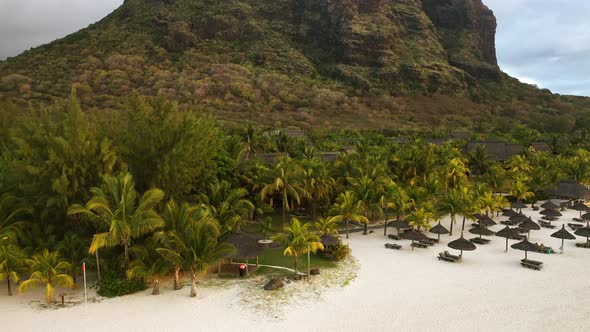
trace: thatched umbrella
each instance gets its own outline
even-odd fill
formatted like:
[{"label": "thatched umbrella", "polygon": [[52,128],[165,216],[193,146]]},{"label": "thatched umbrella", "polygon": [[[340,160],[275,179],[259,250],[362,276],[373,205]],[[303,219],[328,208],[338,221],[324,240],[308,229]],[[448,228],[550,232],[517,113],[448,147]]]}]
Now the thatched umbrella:
[{"label": "thatched umbrella", "polygon": [[544,210],[539,213],[543,215],[545,216],[552,217],[558,217],[562,216],[561,212],[560,212],[556,210],[547,209],[549,210]]},{"label": "thatched umbrella", "polygon": [[546,209],[555,209],[559,208],[559,205],[550,200],[547,201],[541,205],[540,206],[541,208]]},{"label": "thatched umbrella", "polygon": [[389,226],[397,229],[398,236],[400,233],[400,229],[406,229],[411,228],[409,221],[401,219],[400,220],[396,220],[389,223]]},{"label": "thatched umbrella", "polygon": [[524,239],[524,240],[515,244],[511,245],[512,248],[520,250],[525,251],[525,260],[529,259],[528,258],[527,255],[528,251],[539,252],[540,249],[539,246],[533,243],[529,242],[527,238]]},{"label": "thatched umbrella", "polygon": [[480,236],[481,239],[482,236],[491,236],[495,234],[494,232],[486,228],[482,227],[476,227],[469,230],[469,233],[475,234]]},{"label": "thatched umbrella", "polygon": [[438,224],[430,229],[429,232],[433,233],[438,235],[438,239],[440,240],[440,235],[443,234],[447,234],[450,232],[445,227],[441,225],[440,221],[439,220]]},{"label": "thatched umbrella", "polygon": [[582,237],[586,237],[587,239],[587,245],[590,246],[590,227],[582,227],[584,228],[580,228],[575,231],[574,234]]},{"label": "thatched umbrella", "polygon": [[[413,229],[411,231],[404,233],[400,236],[404,239],[413,241],[412,242],[412,244],[416,241],[426,240],[428,237],[420,232],[417,231]],[[412,246],[412,251],[414,248],[414,246]]]},{"label": "thatched umbrella", "polygon": [[512,221],[519,222],[519,223],[524,221],[529,218],[523,214],[519,213],[517,215],[509,217],[509,220]]},{"label": "thatched umbrella", "polygon": [[513,209],[517,209],[522,210],[520,209],[525,208],[527,207],[526,204],[523,203],[519,201],[518,201],[511,203],[511,208]]},{"label": "thatched umbrella", "polygon": [[504,211],[502,215],[504,216],[511,217],[518,215],[518,212],[515,211],[511,209],[508,209],[504,210]]},{"label": "thatched umbrella", "polygon": [[495,234],[497,236],[506,238],[506,253],[508,250],[508,239],[513,239],[518,237],[519,235],[515,229],[511,228],[508,226],[505,227],[505,228],[499,231]]},{"label": "thatched umbrella", "polygon": [[519,224],[519,227],[523,229],[528,230],[528,234],[530,235],[530,231],[533,230],[540,230],[541,228],[539,224],[535,223],[532,219],[528,218],[527,219]]},{"label": "thatched umbrella", "polygon": [[338,245],[340,242],[339,238],[337,237],[329,234],[325,234],[320,237],[320,241],[325,247],[330,246]]},{"label": "thatched umbrella", "polygon": [[462,260],[462,252],[465,251],[472,251],[476,249],[477,247],[471,242],[467,240],[463,237],[463,232],[462,232],[460,237],[456,240],[449,242],[448,245],[451,248],[456,250],[460,250],[460,256]]},{"label": "thatched umbrella", "polygon": [[590,212],[590,207],[589,207],[581,202],[578,202],[572,206],[573,209],[579,211],[580,213],[580,219],[582,216],[582,212]]},{"label": "thatched umbrella", "polygon": [[478,223],[482,226],[486,227],[491,226],[493,226],[497,224],[493,219],[488,216],[482,215],[481,215],[476,219],[478,219]]},{"label": "thatched umbrella", "polygon": [[257,235],[239,232],[237,232],[230,235],[230,237],[223,242],[233,245],[236,249],[234,253],[227,257],[232,258],[240,258],[246,260],[252,258],[256,258],[258,266],[258,256],[264,251],[264,246],[258,242],[262,237]]},{"label": "thatched umbrella", "polygon": [[569,233],[565,228],[565,225],[562,225],[562,229],[561,229],[554,233],[550,235],[552,237],[561,239],[561,245],[560,249],[562,254],[564,251],[564,241],[565,239],[570,240],[575,240],[576,238],[573,234]]}]

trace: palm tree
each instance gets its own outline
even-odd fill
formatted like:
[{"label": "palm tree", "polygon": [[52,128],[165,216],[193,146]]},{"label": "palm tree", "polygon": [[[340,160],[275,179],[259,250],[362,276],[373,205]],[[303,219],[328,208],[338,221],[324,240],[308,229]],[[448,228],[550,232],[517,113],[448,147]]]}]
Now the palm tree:
[{"label": "palm tree", "polygon": [[491,162],[491,159],[486,150],[486,146],[481,144],[476,146],[474,150],[469,154],[469,163],[475,175],[481,175],[487,172],[488,169]]},{"label": "palm tree", "polygon": [[314,159],[309,160],[305,160],[303,164],[303,188],[308,192],[312,208],[311,214],[312,218],[312,221],[316,221],[317,217],[317,209],[318,203],[322,200],[328,200],[332,193],[336,181],[328,175],[328,170],[325,163]]},{"label": "palm tree", "polygon": [[330,218],[331,221],[336,223],[345,222],[346,226],[346,238],[349,238],[349,222],[352,221],[360,222],[364,223],[368,223],[368,219],[363,215],[361,214],[364,210],[362,202],[357,198],[355,193],[351,191],[347,191],[340,194],[336,202],[330,212],[334,216]]},{"label": "palm tree", "polygon": [[155,209],[157,204],[164,198],[164,192],[159,189],[152,189],[147,191],[138,199],[138,195],[134,188],[134,183],[131,174],[127,174],[116,177],[108,175],[103,176],[103,188],[91,188],[92,197],[84,206],[77,204],[72,205],[68,210],[68,215],[82,214],[88,216],[93,220],[98,221],[100,225],[109,229],[105,232],[99,233],[94,236],[89,251],[92,255],[99,248],[123,245],[125,258],[125,272],[129,267],[129,254],[128,249],[130,245],[131,239],[146,235],[164,225],[162,219]]},{"label": "palm tree", "polygon": [[434,220],[434,214],[426,209],[422,207],[410,213],[407,218],[411,226],[415,227],[419,230],[426,229],[430,226],[430,222]]},{"label": "palm tree", "polygon": [[[352,190],[362,204],[365,215],[370,222],[382,216],[383,215],[382,204],[385,192],[384,191],[384,181],[381,176],[375,175],[372,176],[361,171],[361,176],[356,178],[349,179]],[[367,231],[368,223],[365,223],[363,235],[367,235]]]},{"label": "palm tree", "polygon": [[145,246],[135,246],[130,249],[132,256],[136,258],[132,260],[130,268],[127,272],[127,278],[140,278],[146,280],[151,280],[153,283],[153,288],[152,295],[160,295],[160,277],[165,275],[171,271],[172,267],[172,263],[156,252],[157,243],[154,238],[152,238],[147,240]]},{"label": "palm tree", "polygon": [[452,189],[456,188],[467,182],[467,174],[469,173],[469,169],[461,158],[454,158],[447,164],[446,169],[447,167],[446,174],[447,188]]},{"label": "palm tree", "polygon": [[236,248],[228,244],[219,242],[219,238],[221,234],[219,223],[213,218],[208,210],[203,206],[198,214],[193,220],[188,222],[173,233],[169,234],[170,238],[171,246],[157,249],[157,252],[173,262],[181,262],[184,269],[190,271],[191,277],[191,288],[190,297],[196,296],[196,281],[198,273],[202,272],[211,264],[231,254]]},{"label": "palm tree", "polygon": [[513,184],[511,188],[509,194],[517,198],[517,201],[520,201],[525,200],[534,196],[534,193],[530,191],[525,183],[519,180],[516,180]]},{"label": "palm tree", "polygon": [[290,225],[283,228],[283,232],[272,239],[283,245],[285,249],[283,254],[287,256],[292,256],[294,260],[294,269],[296,274],[298,274],[298,261],[300,256],[310,252],[314,253],[318,250],[324,250],[324,247],[320,241],[319,236],[309,231],[310,223],[303,224],[296,218],[292,218]]},{"label": "palm tree", "polygon": [[26,222],[24,218],[31,213],[31,209],[21,207],[16,197],[9,194],[4,194],[0,196],[0,242],[15,242],[20,237],[23,227]]},{"label": "palm tree", "polygon": [[174,271],[174,290],[181,290],[180,277],[180,272],[183,264],[181,255],[184,249],[181,242],[176,241],[177,236],[198,219],[202,218],[205,212],[209,218],[208,211],[201,205],[192,205],[185,203],[178,205],[174,200],[170,200],[166,205],[165,210],[162,216],[165,224],[164,229],[155,233],[154,238],[159,242],[159,247],[156,251],[161,254],[169,253],[165,257],[172,264]]},{"label": "palm tree", "polygon": [[[391,207],[396,214],[396,220],[399,221],[401,216],[407,211],[411,209],[414,204],[413,200],[409,197],[403,187],[398,186],[394,186],[392,191],[390,192],[388,200],[388,206]],[[386,234],[387,226],[387,222],[385,225],[384,235],[388,235]]]},{"label": "palm tree", "polygon": [[80,264],[85,256],[84,251],[84,245],[82,241],[79,236],[74,233],[66,233],[62,241],[58,244],[56,248],[62,257],[63,257],[69,262],[71,270],[69,272],[76,286],[76,276],[79,269]]},{"label": "palm tree", "polygon": [[452,236],[453,230],[453,226],[456,222],[456,217],[464,208],[465,203],[463,193],[459,190],[450,190],[442,195],[442,196],[437,202],[437,209],[443,213],[450,214],[451,222],[449,236]]},{"label": "palm tree", "polygon": [[273,182],[266,185],[261,191],[261,197],[265,197],[276,192],[280,192],[282,201],[282,212],[283,228],[286,222],[286,212],[290,210],[289,202],[289,198],[294,199],[299,204],[302,197],[306,197],[310,194],[301,186],[299,181],[301,177],[302,171],[298,163],[293,159],[287,156],[283,156],[278,159],[278,163],[273,170]]},{"label": "palm tree", "polygon": [[45,249],[39,253],[36,254],[28,261],[32,271],[33,271],[29,279],[21,283],[18,291],[23,292],[33,287],[45,286],[45,299],[48,304],[52,301],[55,290],[54,285],[70,288],[74,288],[74,282],[70,275],[66,274],[70,269],[70,264],[62,259],[57,251],[51,252]]},{"label": "palm tree", "polygon": [[240,231],[242,216],[255,208],[252,202],[246,198],[248,191],[243,188],[231,188],[229,182],[224,181],[213,183],[210,187],[209,194],[204,194],[200,195],[200,200],[209,207],[213,216],[220,224],[222,228],[222,233],[227,233],[236,227],[237,231]]},{"label": "palm tree", "polygon": [[339,234],[338,233],[337,222],[332,218],[319,218],[314,224],[315,229],[318,231],[320,236],[329,235],[335,236]]},{"label": "palm tree", "polygon": [[7,283],[8,295],[12,297],[11,281],[18,283],[20,279],[19,274],[21,271],[25,262],[25,254],[23,250],[18,247],[14,244],[6,244],[0,242],[0,279],[6,279]]}]

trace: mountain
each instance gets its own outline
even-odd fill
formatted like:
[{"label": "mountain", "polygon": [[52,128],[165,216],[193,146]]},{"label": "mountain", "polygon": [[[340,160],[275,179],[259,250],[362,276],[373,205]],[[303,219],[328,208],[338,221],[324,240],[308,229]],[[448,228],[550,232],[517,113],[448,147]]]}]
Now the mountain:
[{"label": "mountain", "polygon": [[240,123],[247,122],[292,124],[302,127],[409,128],[419,126],[457,127],[485,123],[489,126],[511,127],[519,123],[529,124],[543,130],[551,130],[559,119],[563,131],[573,128],[580,116],[590,112],[589,98],[562,96],[521,83],[502,72],[497,64],[495,45],[496,18],[481,0],[127,0],[123,5],[101,21],[55,42],[36,48],[0,63],[0,98],[17,103],[46,103],[68,96],[73,86],[84,105],[104,109],[124,108],[125,97],[134,92],[148,96],[159,95],[178,102],[183,107],[214,113],[218,118]]}]

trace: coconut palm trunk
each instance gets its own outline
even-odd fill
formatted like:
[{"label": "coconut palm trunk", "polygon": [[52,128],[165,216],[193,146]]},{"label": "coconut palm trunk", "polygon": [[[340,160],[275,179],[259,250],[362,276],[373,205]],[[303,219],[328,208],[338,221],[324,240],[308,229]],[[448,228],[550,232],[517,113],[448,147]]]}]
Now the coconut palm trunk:
[{"label": "coconut palm trunk", "polygon": [[153,277],[153,283],[154,283],[152,295],[159,295],[160,293],[160,285],[158,277],[155,274]]},{"label": "coconut palm trunk", "polygon": [[349,236],[349,220],[347,217],[346,222],[346,237],[348,240]]},{"label": "coconut palm trunk", "polygon": [[125,271],[128,271],[129,269],[129,245],[128,241],[124,241],[123,245],[124,247]]},{"label": "coconut palm trunk", "polygon": [[8,294],[10,296],[12,296],[11,284],[10,275],[7,270],[7,276],[6,278],[7,282]]},{"label": "coconut palm trunk", "polygon": [[180,284],[180,267],[176,266],[174,269],[174,290],[178,290],[182,288]]},{"label": "coconut palm trunk", "polygon": [[196,297],[196,275],[192,270],[191,272],[191,284],[190,297]]}]

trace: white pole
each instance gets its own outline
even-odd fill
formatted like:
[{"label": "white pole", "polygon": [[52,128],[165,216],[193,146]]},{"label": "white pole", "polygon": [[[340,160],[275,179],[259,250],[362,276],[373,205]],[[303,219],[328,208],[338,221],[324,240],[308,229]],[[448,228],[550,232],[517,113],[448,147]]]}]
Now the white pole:
[{"label": "white pole", "polygon": [[87,292],[86,275],[86,271],[85,262],[83,262],[83,266],[82,267],[83,271],[84,285],[84,290],[85,308],[87,314]]}]

